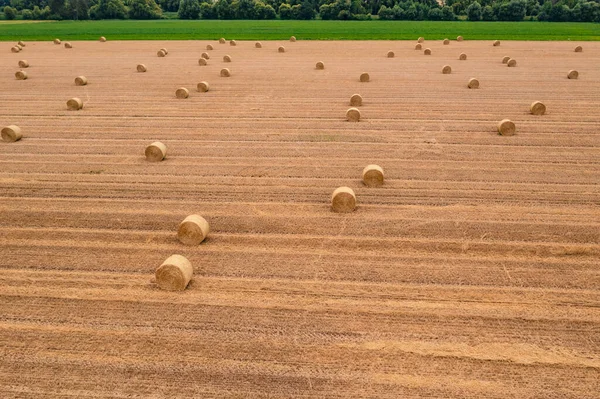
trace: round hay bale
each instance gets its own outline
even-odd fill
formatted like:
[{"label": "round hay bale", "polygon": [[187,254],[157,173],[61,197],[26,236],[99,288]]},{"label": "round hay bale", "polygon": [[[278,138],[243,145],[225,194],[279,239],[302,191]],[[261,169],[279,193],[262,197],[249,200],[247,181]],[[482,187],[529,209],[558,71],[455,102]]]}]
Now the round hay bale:
[{"label": "round hay bale", "polygon": [[199,83],[198,82],[197,88],[198,92],[205,92],[209,91],[209,86],[208,82],[204,81],[203,81]]},{"label": "round hay bale", "polygon": [[179,241],[185,245],[192,246],[199,245],[206,238],[209,233],[209,223],[202,217],[198,215],[189,215],[180,223],[177,236]]},{"label": "round hay bale", "polygon": [[422,44],[418,43],[415,45],[415,50],[422,50]]},{"label": "round hay bale", "polygon": [[351,122],[358,122],[360,119],[360,111],[356,108],[349,108],[346,113],[346,119]]},{"label": "round hay bale", "polygon": [[419,37],[417,41],[419,42],[417,43],[423,43],[424,41],[424,37]]},{"label": "round hay bale", "polygon": [[478,89],[479,87],[479,83],[478,79],[474,78],[471,78],[468,83],[468,88],[471,89]]},{"label": "round hay bale", "polygon": [[166,157],[167,151],[167,147],[161,142],[153,142],[153,143],[146,147],[145,152],[145,156],[147,161],[152,162],[161,162]]},{"label": "round hay bale", "polygon": [[159,50],[162,50],[165,54],[166,55],[169,53],[167,49],[166,48],[162,48]]},{"label": "round hay bale", "polygon": [[508,119],[504,119],[498,123],[498,131],[500,135],[507,136],[511,136],[515,134],[515,132],[516,128],[514,123]]},{"label": "round hay bale", "polygon": [[72,98],[67,101],[67,109],[70,110],[81,110],[83,107],[83,103],[81,99],[77,98]]},{"label": "round hay bale", "polygon": [[285,53],[285,47],[281,46],[278,48],[278,52],[281,53]]},{"label": "round hay bale", "polygon": [[226,43],[226,39],[224,38],[220,38],[219,41],[220,44],[224,44]]},{"label": "round hay bale", "polygon": [[546,107],[544,104],[539,101],[536,101],[531,104],[530,109],[531,114],[536,115],[544,115],[546,111]]},{"label": "round hay bale", "polygon": [[169,291],[181,291],[185,290],[191,279],[193,274],[193,267],[187,258],[176,254],[167,258],[155,272],[156,283],[161,289]]},{"label": "round hay bale", "polygon": [[189,97],[189,91],[187,88],[181,87],[176,90],[176,98],[181,99],[185,99]]},{"label": "round hay bale", "polygon": [[229,69],[227,68],[223,68],[222,70],[221,68],[220,75],[222,77],[230,77],[231,75],[231,73]]},{"label": "round hay bale", "polygon": [[4,127],[1,131],[1,137],[2,141],[10,143],[15,142],[21,139],[22,137],[22,133],[20,127],[19,127],[15,125],[11,125]]},{"label": "round hay bale", "polygon": [[350,101],[350,105],[354,107],[358,106],[362,106],[362,104],[363,100],[361,95],[359,94],[355,94],[351,96]]},{"label": "round hay bale", "polygon": [[230,56],[229,55],[225,55],[224,57],[223,55],[223,62],[230,62],[232,61]]},{"label": "round hay bale", "polygon": [[83,86],[87,85],[88,81],[86,77],[84,76],[79,76],[75,78],[75,82],[76,86]]},{"label": "round hay bale", "polygon": [[348,213],[354,211],[356,207],[356,197],[354,192],[351,188],[347,187],[338,187],[333,193],[331,199],[331,207],[334,212],[343,213]]},{"label": "round hay bale", "polygon": [[516,67],[517,63],[517,61],[516,60],[511,58],[507,62],[507,66],[510,67]]},{"label": "round hay bale", "polygon": [[23,50],[23,47],[17,44],[18,45],[13,46],[16,47],[19,51],[19,52]]},{"label": "round hay bale", "polygon": [[387,58],[393,58],[395,57],[395,53],[392,51],[388,51],[387,56]]},{"label": "round hay bale", "polygon": [[369,82],[370,80],[370,76],[367,72],[361,74],[359,79],[361,83],[362,82]]},{"label": "round hay bale", "polygon": [[261,42],[256,42],[255,44],[255,48],[262,48],[262,46]]},{"label": "round hay bale", "polygon": [[323,70],[324,68],[324,63],[320,61],[318,62],[317,62],[315,67],[316,67],[317,70]]},{"label": "round hay bale", "polygon": [[230,42],[229,42],[231,46],[236,46],[237,44],[235,40],[230,40]]},{"label": "round hay bale", "polygon": [[27,73],[24,71],[17,71],[15,74],[15,78],[18,80],[26,80],[28,77]]},{"label": "round hay bale", "polygon": [[502,60],[503,65],[504,64],[507,64],[508,62],[511,58],[508,56],[504,56]]},{"label": "round hay bale", "polygon": [[157,53],[157,56],[160,57],[165,57],[166,55],[166,54],[163,50],[159,50]]},{"label": "round hay bale", "polygon": [[20,60],[18,63],[19,67],[22,68],[28,68],[29,66],[29,64],[27,60]]},{"label": "round hay bale", "polygon": [[296,42],[296,38],[295,36],[291,36],[289,40],[291,42]]},{"label": "round hay bale", "polygon": [[11,47],[11,52],[13,53],[17,53],[21,51],[20,49],[19,51],[19,47],[15,46]]},{"label": "round hay bale", "polygon": [[59,45],[61,44],[61,40],[57,38],[53,40],[54,44]]},{"label": "round hay bale", "polygon": [[449,45],[450,44],[450,40],[446,38],[446,39],[443,40],[443,44],[445,45]]},{"label": "round hay bale", "polygon": [[459,35],[456,40],[459,42],[461,42],[465,39],[463,37]]},{"label": "round hay bale", "polygon": [[583,48],[582,50],[582,46],[576,46],[574,51],[577,52],[582,52]]},{"label": "round hay bale", "polygon": [[137,72],[142,72],[142,73],[147,71],[147,66],[146,68],[145,64],[138,64],[137,67]]},{"label": "round hay bale", "polygon": [[66,49],[70,49],[72,48],[72,44],[70,42],[66,42],[65,41],[64,46]]},{"label": "round hay bale", "polygon": [[24,47],[27,45],[22,41],[18,41],[18,42],[17,44],[22,47]]},{"label": "round hay bale", "polygon": [[493,46],[500,46],[500,41],[498,40],[496,40],[493,42]]},{"label": "round hay bale", "polygon": [[570,70],[567,75],[568,79],[578,79],[578,71],[574,70]]},{"label": "round hay bale", "polygon": [[381,187],[384,182],[384,174],[383,170],[380,166],[376,165],[367,165],[364,169],[362,174],[364,186],[365,185],[368,187]]},{"label": "round hay bale", "polygon": [[103,36],[99,38],[99,41],[102,42],[106,42],[106,38]]},{"label": "round hay bale", "polygon": [[206,46],[206,50],[212,50],[215,48],[210,44],[209,44]]},{"label": "round hay bale", "polygon": [[424,55],[431,55],[431,49],[427,48],[424,50]]},{"label": "round hay bale", "polygon": [[451,66],[447,65],[445,65],[442,70],[442,73],[445,74],[451,74]]},{"label": "round hay bale", "polygon": [[210,57],[208,53],[204,52],[201,54],[201,58],[206,59],[206,60],[210,59]]},{"label": "round hay bale", "polygon": [[200,58],[198,62],[200,66],[206,66],[208,64],[206,59],[202,58]]},{"label": "round hay bale", "polygon": [[459,56],[459,60],[467,60],[467,55],[465,53],[461,53]]}]

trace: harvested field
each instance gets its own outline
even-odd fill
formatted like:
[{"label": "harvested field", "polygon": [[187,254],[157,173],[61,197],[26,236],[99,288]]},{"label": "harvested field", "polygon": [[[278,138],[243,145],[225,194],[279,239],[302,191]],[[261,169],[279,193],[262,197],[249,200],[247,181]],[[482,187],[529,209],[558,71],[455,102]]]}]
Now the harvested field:
[{"label": "harvested field", "polygon": [[[473,42],[424,41],[432,56],[414,51],[415,40],[403,42],[316,42],[262,41],[263,52],[246,40],[227,47],[213,42],[74,42],[70,51],[48,42],[27,42],[28,80],[14,79],[20,55],[6,51],[0,59],[0,128],[16,124],[24,133],[21,141],[0,144],[0,398],[116,397],[291,398],[598,398],[600,363],[600,43],[587,42],[583,53],[574,53],[575,42]],[[184,292],[163,291],[154,283],[155,270],[174,253],[186,257],[193,266],[193,278]],[[194,213],[210,222],[210,233],[199,246],[185,246],[176,239],[179,223]],[[331,192],[342,185],[353,189],[358,204],[353,213],[335,213],[331,209]],[[236,60],[229,79],[220,79],[221,62],[197,65],[206,44],[215,45],[210,57],[229,55]],[[385,184],[375,189],[362,184],[362,170],[371,163],[385,169]],[[147,162],[143,150],[155,140],[166,144],[169,155],[161,162]],[[364,97],[359,123],[346,122],[345,113],[354,92]],[[201,81],[210,81],[210,92],[191,90],[185,102],[173,96],[178,87],[194,88]],[[499,136],[496,124],[506,118],[518,125],[515,136]],[[445,76],[439,70],[463,52],[470,56]],[[65,100],[77,96],[86,104],[80,112],[67,111]],[[530,114],[530,103],[541,100],[548,109],[543,117]],[[519,60],[519,68],[508,68],[499,61],[506,53]],[[474,76],[482,83],[478,90],[468,90],[466,83]],[[73,76],[87,76],[89,85],[74,86]],[[370,83],[359,82],[361,72],[370,71]],[[155,56],[163,45],[170,50],[165,58]],[[577,80],[566,79],[572,68],[580,72]],[[276,51],[284,43],[289,51],[283,56]],[[316,71],[317,60],[328,66]],[[381,56],[394,50],[393,60]],[[143,62],[146,74],[135,70]]]}]

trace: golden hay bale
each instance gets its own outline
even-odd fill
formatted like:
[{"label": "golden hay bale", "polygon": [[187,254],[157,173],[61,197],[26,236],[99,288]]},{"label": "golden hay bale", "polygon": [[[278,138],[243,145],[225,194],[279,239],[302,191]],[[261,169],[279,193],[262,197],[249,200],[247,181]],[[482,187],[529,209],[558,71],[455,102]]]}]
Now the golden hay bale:
[{"label": "golden hay bale", "polygon": [[381,187],[384,182],[384,174],[383,170],[380,166],[376,165],[367,165],[364,169],[362,174],[364,186],[365,185],[368,187]]},{"label": "golden hay bale", "polygon": [[510,67],[516,67],[517,63],[517,61],[516,60],[511,58],[507,62],[507,66]]},{"label": "golden hay bale", "polygon": [[324,63],[320,61],[318,62],[317,62],[315,67],[319,70],[323,70],[324,68]]},{"label": "golden hay bale", "polygon": [[186,289],[193,275],[193,268],[188,259],[180,255],[175,254],[166,259],[159,268],[155,272],[156,283],[161,289],[169,291],[182,291]]},{"label": "golden hay bale", "polygon": [[204,52],[201,54],[201,58],[206,59],[206,60],[210,59],[210,57],[208,53]]},{"label": "golden hay bale", "polygon": [[206,46],[206,50],[212,50],[215,48],[210,44],[209,44]]},{"label": "golden hay bale", "polygon": [[515,132],[516,128],[514,123],[508,119],[504,119],[498,123],[498,131],[500,135],[507,136],[511,136],[515,134]]},{"label": "golden hay bale", "polygon": [[338,187],[333,193],[331,199],[331,207],[334,212],[345,213],[351,212],[355,210],[356,206],[356,197],[354,192],[351,188],[347,187]]},{"label": "golden hay bale", "polygon": [[478,79],[474,78],[471,78],[468,83],[468,88],[471,89],[478,89],[479,87],[479,83]]},{"label": "golden hay bale", "polygon": [[536,101],[531,104],[530,109],[531,114],[536,115],[544,115],[546,111],[546,107],[544,104],[539,101]]},{"label": "golden hay bale", "polygon": [[567,75],[568,79],[578,79],[578,71],[574,70],[570,70]]},{"label": "golden hay bale", "polygon": [[70,42],[66,42],[65,41],[64,46],[66,49],[70,49],[72,48],[72,44]]},{"label": "golden hay bale", "polygon": [[84,104],[83,103],[81,99],[77,98],[72,98],[67,101],[67,109],[70,110],[80,110],[82,109]]},{"label": "golden hay bale", "polygon": [[165,57],[167,53],[166,54],[163,50],[159,50],[157,53],[157,56],[160,57]]},{"label": "golden hay bale", "polygon": [[9,143],[18,141],[22,138],[22,134],[21,130],[18,126],[14,125],[10,125],[5,127],[1,130],[1,137],[2,141],[7,142]]},{"label": "golden hay bale", "polygon": [[198,82],[197,89],[200,92],[205,92],[209,91],[209,86],[208,82],[204,81],[203,81],[199,83]]},{"label": "golden hay bale", "polygon": [[496,40],[493,42],[493,46],[500,46],[500,41],[498,40]]},{"label": "golden hay bale", "polygon": [[147,70],[147,66],[146,68],[145,64],[138,64],[137,67],[137,71],[140,72],[146,72]]},{"label": "golden hay bale", "polygon": [[15,74],[15,78],[18,80],[26,80],[28,77],[27,73],[24,71],[17,71]]},{"label": "golden hay bale", "polygon": [[450,44],[450,40],[446,38],[447,39],[444,39],[443,43],[444,45],[448,45]]},{"label": "golden hay bale", "polygon": [[27,60],[20,60],[18,63],[19,67],[22,68],[28,68],[29,66],[29,64]]},{"label": "golden hay bale", "polygon": [[582,46],[576,46],[574,51],[577,52],[582,52],[583,48],[582,50]]},{"label": "golden hay bale", "polygon": [[261,42],[256,42],[255,44],[255,48],[262,48],[262,46]]},{"label": "golden hay bale", "polygon": [[362,82],[369,82],[370,80],[370,76],[367,72],[361,74],[359,79],[361,83]]},{"label": "golden hay bale", "polygon": [[189,215],[180,223],[177,236],[179,241],[185,245],[193,246],[194,245],[199,245],[206,238],[210,231],[209,224],[204,218],[198,215]]},{"label": "golden hay bale", "polygon": [[431,55],[431,49],[427,48],[424,50],[424,55]]},{"label": "golden hay bale", "polygon": [[87,85],[88,81],[86,77],[84,76],[79,76],[75,78],[75,82],[76,86],[83,86]]},{"label": "golden hay bale", "polygon": [[353,96],[352,94],[350,101],[350,105],[355,107],[357,106],[361,106],[363,101],[362,96],[359,94],[354,94]]},{"label": "golden hay bale", "polygon": [[185,99],[189,97],[189,91],[187,88],[181,87],[176,90],[176,98],[181,99]]},{"label": "golden hay bale", "polygon": [[220,75],[222,77],[230,77],[231,75],[231,73],[229,69],[227,68],[223,68],[222,70],[221,68]]},{"label": "golden hay bale", "polygon": [[508,56],[504,56],[502,60],[503,65],[504,64],[507,64],[508,62],[511,58]]},{"label": "golden hay bale", "polygon": [[447,65],[445,65],[442,70],[442,73],[445,74],[451,74],[451,66]]},{"label": "golden hay bale", "polygon": [[57,38],[53,40],[54,44],[59,45],[61,44],[61,40]]},{"label": "golden hay bale", "polygon": [[200,66],[206,66],[208,64],[206,59],[202,58],[200,58],[198,62]]},{"label": "golden hay bale", "polygon": [[223,62],[231,62],[232,60],[230,56],[229,55],[225,55],[224,57],[223,55]]},{"label": "golden hay bale", "polygon": [[459,60],[467,60],[467,55],[465,53],[461,53],[459,56]]},{"label": "golden hay bale", "polygon": [[237,44],[235,40],[230,40],[230,42],[229,42],[231,46],[236,46]]},{"label": "golden hay bale", "polygon": [[418,42],[415,46],[415,50],[422,50],[422,45],[419,43]]},{"label": "golden hay bale", "polygon": [[166,48],[162,48],[159,50],[162,50],[165,54],[166,55],[169,53],[167,49]]},{"label": "golden hay bale", "polygon": [[291,42],[296,42],[296,38],[295,36],[291,36],[289,40]]},{"label": "golden hay bale", "polygon": [[424,41],[424,37],[419,37],[418,39],[418,43],[423,43]]},{"label": "golden hay bale", "polygon": [[153,143],[146,147],[145,152],[145,156],[147,161],[152,162],[159,162],[163,160],[166,156],[167,152],[167,147],[162,143],[157,141]]},{"label": "golden hay bale", "polygon": [[461,36],[457,36],[457,39],[456,40],[460,42],[464,40],[465,39]]},{"label": "golden hay bale", "polygon": [[351,122],[358,122],[360,119],[360,111],[356,108],[349,108],[346,113],[346,119]]},{"label": "golden hay bale", "polygon": [[281,53],[285,53],[285,47],[281,46],[278,48],[278,52]]},{"label": "golden hay bale", "polygon": [[219,41],[220,44],[224,44],[226,43],[226,39],[224,38],[220,38]]},{"label": "golden hay bale", "polygon": [[11,52],[13,53],[17,53],[21,51],[19,48],[20,47],[14,46],[11,48]]},{"label": "golden hay bale", "polygon": [[99,41],[102,42],[106,42],[106,38],[102,36],[102,37],[99,38]]},{"label": "golden hay bale", "polygon": [[23,49],[24,48],[20,45],[18,44],[14,46],[17,47],[19,51],[22,51]]},{"label": "golden hay bale", "polygon": [[18,42],[17,44],[22,47],[24,47],[27,45],[22,41],[18,41]]},{"label": "golden hay bale", "polygon": [[393,58],[395,57],[395,53],[392,51],[388,51],[387,56],[387,58]]}]

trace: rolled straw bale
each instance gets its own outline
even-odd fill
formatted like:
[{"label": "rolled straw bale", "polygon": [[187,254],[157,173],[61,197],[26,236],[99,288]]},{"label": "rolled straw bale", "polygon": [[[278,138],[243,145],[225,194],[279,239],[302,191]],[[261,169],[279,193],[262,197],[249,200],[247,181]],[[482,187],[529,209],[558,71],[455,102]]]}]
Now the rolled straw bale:
[{"label": "rolled straw bale", "polygon": [[334,212],[345,213],[351,212],[355,210],[356,204],[356,197],[354,192],[351,188],[347,187],[339,187],[333,192],[331,200],[331,207]]},{"label": "rolled straw bale", "polygon": [[86,77],[84,76],[79,76],[75,78],[75,82],[76,86],[83,86],[87,85],[88,81]]},{"label": "rolled straw bale", "polygon": [[421,43],[417,43],[415,46],[415,50],[422,50],[422,45]]},{"label": "rolled straw bale", "polygon": [[83,107],[83,103],[81,99],[77,98],[72,98],[67,101],[67,109],[70,110],[81,110]]},{"label": "rolled straw bale", "polygon": [[223,55],[223,62],[230,62],[232,61],[230,56],[229,55],[225,55],[224,57]]},{"label": "rolled straw bale", "polygon": [[578,79],[578,71],[574,70],[570,70],[567,75],[568,79]]},{"label": "rolled straw bale", "polygon": [[159,162],[163,160],[166,156],[167,152],[167,147],[162,143],[157,141],[153,143],[146,147],[145,152],[145,156],[147,161],[152,162]]},{"label": "rolled straw bale", "polygon": [[261,42],[256,42],[255,44],[255,48],[262,48],[262,46]]},{"label": "rolled straw bale", "polygon": [[388,51],[387,56],[387,58],[394,58],[395,54],[393,51]]},{"label": "rolled straw bale", "polygon": [[17,44],[18,45],[13,46],[16,47],[19,51],[19,52],[23,50],[23,47]]},{"label": "rolled straw bale", "polygon": [[511,58],[511,59],[508,60],[507,65],[509,67],[516,67],[517,63],[517,61],[516,60]]},{"label": "rolled straw bale", "polygon": [[229,42],[231,46],[236,46],[237,44],[235,40],[230,40],[230,42]]},{"label": "rolled straw bale", "polygon": [[57,38],[53,40],[54,44],[59,45],[61,44],[61,40]]},{"label": "rolled straw bale", "polygon": [[206,66],[208,64],[206,59],[202,58],[200,58],[198,62],[200,66]]},{"label": "rolled straw bale", "polygon": [[500,41],[498,40],[496,40],[493,42],[493,46],[500,46]]},{"label": "rolled straw bale", "polygon": [[156,283],[161,289],[169,291],[181,291],[185,290],[191,279],[193,274],[193,268],[188,259],[180,255],[175,254],[166,259],[159,268],[155,272]]},{"label": "rolled straw bale", "polygon": [[356,108],[349,108],[346,113],[346,119],[351,122],[358,122],[360,119],[360,111]]},{"label": "rolled straw bale", "polygon": [[468,83],[468,88],[471,89],[478,89],[479,87],[479,83],[478,79],[474,78],[471,78]]},{"label": "rolled straw bale", "polygon": [[445,74],[451,74],[451,66],[447,65],[445,65],[442,70],[442,73]]},{"label": "rolled straw bale", "polygon": [[296,38],[295,36],[291,36],[289,40],[291,42],[296,42]]},{"label": "rolled straw bale", "polygon": [[352,94],[350,101],[350,105],[355,107],[356,106],[361,106],[363,101],[362,96],[359,94],[354,94],[353,96]]},{"label": "rolled straw bale", "polygon": [[209,91],[209,86],[208,82],[204,81],[203,81],[199,83],[198,82],[197,88],[198,92],[205,92]]},{"label": "rolled straw bale", "polygon": [[463,37],[459,35],[456,40],[460,42],[464,40],[464,38]]},{"label": "rolled straw bale", "polygon": [[382,187],[384,180],[384,174],[383,170],[380,166],[376,165],[367,165],[364,169],[362,175],[364,184],[369,187]]},{"label": "rolled straw bale", "polygon": [[219,41],[220,44],[224,44],[226,43],[226,39],[224,38],[220,38]]},{"label": "rolled straw bale", "polygon": [[206,50],[212,50],[215,48],[210,44],[209,44],[206,46]]},{"label": "rolled straw bale", "polygon": [[165,54],[166,55],[169,53],[167,49],[166,48],[162,48],[159,50],[162,50]]},{"label": "rolled straw bale", "polygon": [[427,48],[424,50],[424,55],[431,55],[431,49]]},{"label": "rolled straw bale", "polygon": [[424,41],[424,37],[419,37],[418,39],[418,43],[423,43]]},{"label": "rolled straw bale", "polygon": [[443,43],[444,45],[448,45],[450,44],[450,40],[446,38],[447,39],[444,39]]},{"label": "rolled straw bale", "polygon": [[508,56],[504,56],[502,60],[503,65],[504,64],[507,64],[508,62],[511,58]]},{"label": "rolled straw bale", "polygon": [[147,70],[147,66],[146,68],[145,64],[138,64],[137,67],[137,71],[140,72],[146,72]]},{"label": "rolled straw bale", "polygon": [[18,41],[18,42],[17,44],[22,47],[24,47],[27,45],[22,41]]},{"label": "rolled straw bale", "polygon": [[28,68],[29,66],[29,64],[27,60],[20,60],[18,63],[19,67],[22,68]]},{"label": "rolled straw bale", "polygon": [[189,97],[189,90],[186,88],[182,87],[177,89],[175,94],[178,99],[185,99]]},{"label": "rolled straw bale", "polygon": [[574,51],[577,52],[582,52],[582,46],[576,46]]},{"label": "rolled straw bale", "polygon": [[15,74],[15,78],[18,80],[26,80],[28,77],[27,73],[24,71],[17,71]]},{"label": "rolled straw bale", "polygon": [[459,56],[459,60],[467,60],[467,55],[465,53],[461,53]]},{"label": "rolled straw bale", "polygon": [[209,233],[209,223],[201,216],[193,214],[186,217],[179,225],[177,236],[179,241],[185,245],[199,245],[206,238]]},{"label": "rolled straw bale", "polygon": [[530,109],[531,114],[536,115],[544,115],[546,111],[546,107],[544,104],[539,101],[536,101],[531,104]]},{"label": "rolled straw bale", "polygon": [[369,82],[370,80],[370,76],[367,72],[361,74],[359,79],[361,83],[362,82]]},{"label": "rolled straw bale", "polygon": [[11,48],[11,52],[13,53],[17,53],[21,51],[19,48],[20,47],[14,46]]},{"label": "rolled straw bale", "polygon": [[103,36],[99,38],[99,41],[102,42],[106,42],[106,38]]},{"label": "rolled straw bale", "polygon": [[208,53],[204,52],[201,54],[201,58],[206,59],[206,60],[210,59],[210,57]]},{"label": "rolled straw bale", "polygon": [[231,73],[229,69],[227,68],[223,68],[222,70],[221,68],[220,75],[222,77],[230,77],[231,75]]},{"label": "rolled straw bale", "polygon": [[159,50],[157,53],[157,56],[160,57],[165,57],[166,55],[166,54],[163,50]]},{"label": "rolled straw bale", "polygon": [[278,48],[278,52],[281,53],[285,53],[285,47],[281,46]]},{"label": "rolled straw bale", "polygon": [[514,123],[508,119],[504,119],[498,123],[498,131],[500,135],[507,136],[511,136],[515,134],[515,132],[516,128]]},{"label": "rolled straw bale", "polygon": [[2,141],[10,143],[15,142],[21,139],[22,137],[22,133],[20,127],[19,127],[15,125],[11,125],[4,127],[1,131],[1,137]]},{"label": "rolled straw bale", "polygon": [[319,70],[323,70],[324,68],[324,63],[320,61],[318,62],[317,62],[315,67]]},{"label": "rolled straw bale", "polygon": [[70,49],[72,48],[72,44],[70,42],[66,42],[65,41],[64,46],[66,49]]}]

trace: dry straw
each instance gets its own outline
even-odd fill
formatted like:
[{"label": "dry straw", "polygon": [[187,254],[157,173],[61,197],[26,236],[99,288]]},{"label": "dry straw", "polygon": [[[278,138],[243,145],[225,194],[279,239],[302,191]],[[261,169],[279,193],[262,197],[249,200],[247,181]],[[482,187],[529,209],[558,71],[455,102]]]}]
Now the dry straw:
[{"label": "dry straw", "polygon": [[422,44],[418,43],[415,45],[415,50],[422,50]]},{"label": "dry straw", "polygon": [[207,236],[210,230],[208,222],[201,216],[194,214],[186,217],[179,225],[177,236],[179,241],[185,245],[192,246],[199,245]]},{"label": "dry straw", "polygon": [[28,68],[29,66],[29,64],[27,60],[20,60],[18,63],[19,67],[22,68]]},{"label": "dry straw", "polygon": [[198,62],[200,66],[206,66],[208,63],[206,59],[202,58],[200,58]]},{"label": "dry straw", "polygon": [[145,156],[147,161],[152,162],[159,162],[163,160],[166,156],[167,152],[167,147],[162,143],[157,141],[153,143],[146,147],[145,152]]},{"label": "dry straw", "polygon": [[359,94],[355,94],[351,96],[350,101],[350,105],[354,107],[358,106],[362,106],[363,100],[361,95]]},{"label": "dry straw", "polygon": [[423,43],[425,39],[423,38],[425,37],[419,37],[418,39],[418,43]]},{"label": "dry straw", "polygon": [[361,74],[359,79],[361,83],[362,82],[369,82],[370,80],[370,76],[367,72]]},{"label": "dry straw", "polygon": [[225,55],[224,57],[223,55],[223,62],[231,62],[232,60],[230,56],[229,55]]},{"label": "dry straw", "polygon": [[536,115],[544,115],[546,111],[546,107],[544,104],[539,101],[536,101],[531,104],[530,109],[531,114]]},{"label": "dry straw", "polygon": [[281,53],[285,53],[285,47],[281,46],[278,48],[278,52]]},{"label": "dry straw", "polygon": [[24,47],[27,45],[22,41],[18,41],[18,42],[17,44],[22,47]]},{"label": "dry straw", "polygon": [[451,66],[447,65],[445,65],[442,69],[442,73],[445,74],[451,74],[452,68],[451,70]]},{"label": "dry straw", "polygon": [[162,50],[165,54],[166,55],[169,53],[167,49],[166,48],[162,48],[159,50]]},{"label": "dry straw", "polygon": [[17,71],[15,74],[15,78],[18,80],[26,80],[28,77],[27,73],[24,71]]},{"label": "dry straw", "polygon": [[255,44],[255,48],[262,48],[262,46],[261,42],[256,42]]},{"label": "dry straw", "polygon": [[511,59],[508,60],[507,65],[509,67],[515,67],[517,66],[517,62],[516,60],[511,58]]},{"label": "dry straw", "polygon": [[393,58],[395,57],[395,53],[392,51],[388,51],[387,56],[387,58]]},{"label": "dry straw", "polygon": [[1,130],[1,137],[2,141],[10,143],[15,142],[21,139],[22,138],[22,134],[21,130],[18,126],[14,125],[10,125],[5,127]]},{"label": "dry straw", "polygon": [[346,115],[346,119],[351,122],[357,122],[360,120],[361,114],[360,116],[360,111],[356,108],[351,108],[347,110]]},{"label": "dry straw", "polygon": [[500,135],[507,136],[511,136],[515,134],[515,132],[516,128],[514,123],[508,119],[504,119],[498,123],[498,131]]},{"label": "dry straw", "polygon": [[424,55],[430,55],[432,54],[431,49],[427,48],[424,50]]},{"label": "dry straw", "polygon": [[201,54],[201,58],[206,59],[206,60],[210,59],[210,57],[208,53],[204,52]]},{"label": "dry straw", "polygon": [[182,291],[186,289],[193,275],[193,268],[188,259],[180,255],[175,254],[166,259],[159,268],[155,272],[156,283],[161,289],[169,291]]},{"label": "dry straw", "polygon": [[478,89],[479,87],[479,83],[478,79],[474,78],[471,78],[468,83],[468,88],[471,89]]},{"label": "dry straw", "polygon": [[289,40],[291,41],[289,42],[296,42],[296,37],[295,36],[291,36]]},{"label": "dry straw", "polygon": [[567,75],[568,79],[578,79],[578,71],[574,70],[570,70]]},{"label": "dry straw", "polygon": [[508,56],[504,56],[502,60],[503,65],[504,64],[507,64],[508,62],[511,58]]},{"label": "dry straw", "polygon": [[222,77],[230,77],[231,75],[231,73],[229,69],[227,68],[223,68],[222,70],[221,68],[220,75]]},{"label": "dry straw", "polygon": [[574,51],[577,52],[582,52],[583,48],[582,50],[582,46],[576,46]]},{"label": "dry straw", "polygon": [[137,67],[137,71],[140,72],[146,72],[147,70],[147,66],[146,68],[145,64],[138,64]]},{"label": "dry straw", "polygon": [[64,45],[65,48],[70,49],[72,48],[72,44],[69,42],[65,42]]},{"label": "dry straw", "polygon": [[235,40],[230,40],[230,42],[229,42],[231,46],[236,46],[237,44]]},{"label": "dry straw", "polygon": [[324,68],[324,63],[320,61],[318,62],[317,62],[315,67],[319,70],[323,70],[325,67]]},{"label": "dry straw", "polygon": [[331,199],[331,207],[334,212],[345,213],[351,212],[355,210],[356,206],[356,197],[354,192],[351,188],[347,187],[338,187],[333,193]]},{"label": "dry straw", "polygon": [[209,91],[209,86],[208,82],[204,81],[203,81],[199,83],[198,82],[197,88],[198,92],[205,92]]},{"label": "dry straw", "polygon": [[220,38],[219,41],[220,44],[224,44],[226,43],[226,39],[224,38]]},{"label": "dry straw", "polygon": [[53,40],[54,44],[59,45],[61,44],[61,40],[57,38]]},{"label": "dry straw", "polygon": [[450,44],[450,40],[446,38],[447,39],[444,39],[443,43],[444,45],[448,45]]},{"label": "dry straw", "polygon": [[465,53],[461,53],[459,56],[459,60],[467,60],[467,55]]},{"label": "dry straw", "polygon": [[209,43],[206,47],[206,50],[212,50],[214,49],[212,45],[210,44]]},{"label": "dry straw", "polygon": [[157,52],[157,56],[160,57],[165,57],[167,53],[164,52],[166,51],[160,50]]},{"label": "dry straw", "polygon": [[99,41],[102,42],[106,42],[106,38],[102,36],[102,37],[99,38]]},{"label": "dry straw", "polygon": [[381,187],[384,182],[384,171],[380,166],[376,165],[367,165],[364,169],[362,174],[363,182],[367,187]]},{"label": "dry straw", "polygon": [[75,85],[78,86],[83,86],[87,85],[88,81],[86,77],[84,76],[79,76],[75,78]]},{"label": "dry straw", "polygon": [[77,98],[72,98],[67,101],[67,109],[70,110],[81,110],[83,107],[83,103],[81,99]]},{"label": "dry straw", "polygon": [[465,39],[461,36],[457,36],[457,39],[455,39],[459,42],[461,42]]},{"label": "dry straw", "polygon": [[14,46],[11,48],[11,52],[13,53],[17,53],[21,51],[19,48],[20,47]]},{"label": "dry straw", "polygon": [[500,46],[500,41],[498,40],[496,40],[493,42],[493,46]]},{"label": "dry straw", "polygon": [[23,46],[22,46],[18,44],[14,46],[17,47],[19,51],[22,51],[23,50]]},{"label": "dry straw", "polygon": [[182,87],[177,89],[175,94],[178,99],[185,99],[189,97],[189,92],[187,88]]}]

